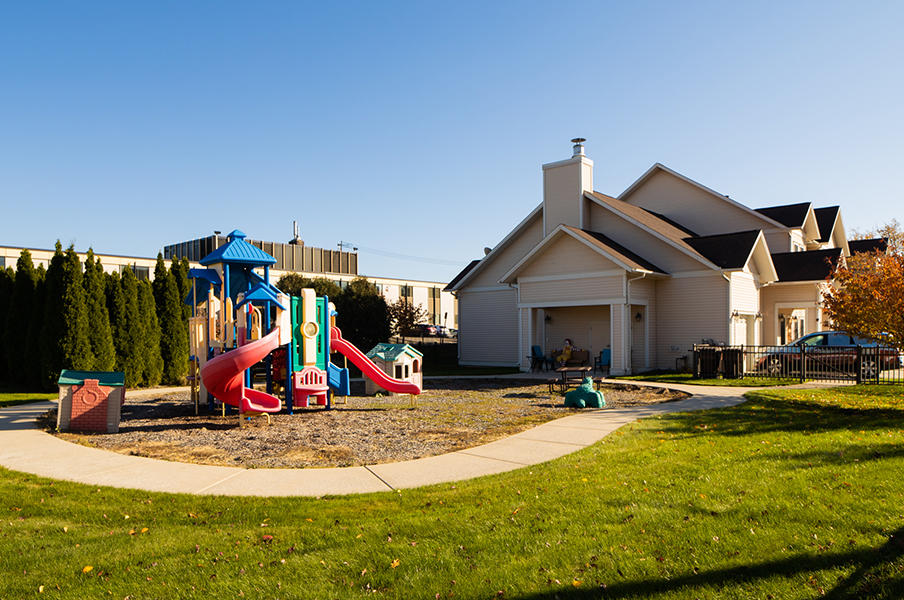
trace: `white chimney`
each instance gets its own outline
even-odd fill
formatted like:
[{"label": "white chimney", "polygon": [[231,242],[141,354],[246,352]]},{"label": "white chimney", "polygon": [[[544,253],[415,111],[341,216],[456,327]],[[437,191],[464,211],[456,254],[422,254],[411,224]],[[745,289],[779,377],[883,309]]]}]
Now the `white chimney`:
[{"label": "white chimney", "polygon": [[573,144],[573,156],[568,159],[543,165],[543,202],[544,236],[554,230],[558,225],[563,224],[583,229],[589,225],[588,205],[583,193],[593,191],[593,161],[585,156],[584,139],[579,137],[571,140]]}]

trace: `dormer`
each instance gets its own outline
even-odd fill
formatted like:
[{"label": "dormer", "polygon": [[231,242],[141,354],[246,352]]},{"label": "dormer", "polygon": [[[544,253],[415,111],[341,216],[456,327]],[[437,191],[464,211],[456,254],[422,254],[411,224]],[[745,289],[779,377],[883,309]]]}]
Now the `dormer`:
[{"label": "dormer", "polygon": [[788,234],[782,235],[776,232],[767,234],[767,241],[772,252],[800,252],[819,248],[820,229],[811,203],[806,202],[754,209],[759,213],[768,217],[788,227]]}]

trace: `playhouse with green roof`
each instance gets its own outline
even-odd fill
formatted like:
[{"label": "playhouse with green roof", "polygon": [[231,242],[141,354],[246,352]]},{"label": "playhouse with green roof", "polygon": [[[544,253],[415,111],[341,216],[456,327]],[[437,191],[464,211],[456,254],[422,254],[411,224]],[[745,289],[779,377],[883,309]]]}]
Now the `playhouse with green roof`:
[{"label": "playhouse with green roof", "polygon": [[[365,355],[388,376],[394,379],[409,382],[422,389],[422,378],[423,354],[409,344],[378,343]],[[397,392],[387,390],[378,384],[372,379],[367,379],[365,383],[366,394],[387,393],[394,396]]]}]

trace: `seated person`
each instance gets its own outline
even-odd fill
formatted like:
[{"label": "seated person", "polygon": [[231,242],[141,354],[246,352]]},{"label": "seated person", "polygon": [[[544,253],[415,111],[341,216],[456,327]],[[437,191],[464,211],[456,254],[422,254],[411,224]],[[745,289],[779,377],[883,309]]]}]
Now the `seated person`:
[{"label": "seated person", "polygon": [[563,366],[571,359],[573,347],[573,343],[570,338],[566,338],[564,342],[564,346],[562,352],[556,356],[556,362],[559,366]]}]

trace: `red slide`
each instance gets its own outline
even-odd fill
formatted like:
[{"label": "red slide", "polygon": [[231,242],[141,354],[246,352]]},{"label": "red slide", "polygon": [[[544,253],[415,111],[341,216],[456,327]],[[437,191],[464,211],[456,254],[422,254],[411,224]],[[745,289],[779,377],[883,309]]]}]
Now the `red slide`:
[{"label": "red slide", "polygon": [[356,347],[342,338],[339,328],[331,327],[331,347],[340,352],[362,371],[362,373],[387,391],[398,393],[418,394],[422,391],[418,386],[412,383],[395,379],[389,376],[381,370]]},{"label": "red slide", "polygon": [[201,369],[201,378],[208,392],[226,404],[238,407],[241,412],[260,412],[275,413],[281,410],[280,398],[244,386],[244,371],[264,358],[279,346],[279,327],[265,337],[219,355],[207,362]]}]

